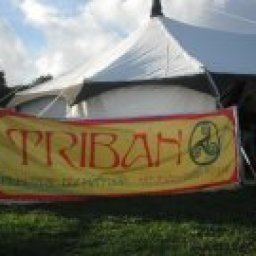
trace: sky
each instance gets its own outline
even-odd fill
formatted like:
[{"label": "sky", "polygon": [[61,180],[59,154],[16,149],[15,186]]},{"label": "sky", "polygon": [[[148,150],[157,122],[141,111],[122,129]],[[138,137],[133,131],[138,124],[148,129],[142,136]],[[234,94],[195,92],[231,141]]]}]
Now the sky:
[{"label": "sky", "polygon": [[[112,48],[120,41],[149,19],[152,0],[0,0],[0,69],[5,70],[8,85],[11,86],[29,82],[38,76],[50,74],[57,76],[91,60],[103,52]],[[256,33],[256,0],[162,0],[165,15],[174,19],[198,26],[238,33]]]}]

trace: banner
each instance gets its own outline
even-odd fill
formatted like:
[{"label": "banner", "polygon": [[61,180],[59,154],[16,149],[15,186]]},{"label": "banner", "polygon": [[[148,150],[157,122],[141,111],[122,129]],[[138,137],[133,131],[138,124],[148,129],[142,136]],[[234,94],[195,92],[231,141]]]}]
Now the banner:
[{"label": "banner", "polygon": [[146,194],[169,194],[217,188],[239,183],[238,163],[236,109],[227,109],[214,113],[207,114],[121,119],[99,120],[60,121],[49,119],[42,119],[4,111],[0,111],[0,198],[4,199],[25,200],[73,200],[88,196],[122,196]]}]

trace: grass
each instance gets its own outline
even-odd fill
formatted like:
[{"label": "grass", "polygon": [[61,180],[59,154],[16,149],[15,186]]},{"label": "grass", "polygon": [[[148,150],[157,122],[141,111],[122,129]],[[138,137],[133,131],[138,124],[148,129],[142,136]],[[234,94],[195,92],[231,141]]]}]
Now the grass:
[{"label": "grass", "polygon": [[37,255],[41,256],[95,255],[223,255],[227,256],[240,255],[256,255],[256,188],[244,188],[237,191],[224,191],[216,193],[209,193],[168,197],[152,197],[109,199],[98,199],[80,203],[66,203],[31,205],[20,205],[0,206],[0,255],[7,256],[16,256],[23,255],[30,256]]}]

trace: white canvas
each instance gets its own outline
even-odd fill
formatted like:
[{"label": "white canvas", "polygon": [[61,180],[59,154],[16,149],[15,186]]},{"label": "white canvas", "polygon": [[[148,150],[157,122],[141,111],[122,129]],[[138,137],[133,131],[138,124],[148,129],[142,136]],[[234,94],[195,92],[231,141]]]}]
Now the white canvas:
[{"label": "white canvas", "polygon": [[216,104],[215,100],[212,96],[193,90],[178,86],[171,87],[155,85],[156,86],[137,86],[129,88],[116,89],[101,94],[88,100],[88,118],[105,118],[128,117],[151,116],[156,116],[176,114],[195,113],[199,113],[208,112],[216,110]]}]

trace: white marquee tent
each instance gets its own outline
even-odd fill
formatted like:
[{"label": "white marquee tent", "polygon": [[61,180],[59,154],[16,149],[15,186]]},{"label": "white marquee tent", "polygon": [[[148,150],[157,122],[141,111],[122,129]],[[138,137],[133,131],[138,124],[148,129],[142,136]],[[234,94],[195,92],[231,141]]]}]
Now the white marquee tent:
[{"label": "white marquee tent", "polygon": [[141,27],[111,51],[97,58],[94,62],[87,64],[53,80],[23,91],[16,94],[8,105],[12,107],[17,107],[21,111],[41,116],[61,118],[70,117],[77,118],[86,117],[95,118],[118,117],[145,115],[160,115],[176,113],[201,112],[210,111],[216,109],[216,98],[218,94],[218,90],[211,78],[211,74],[252,76],[256,76],[256,35],[248,34],[238,34],[197,27],[179,22],[163,16],[160,1],[154,0],[151,17],[146,24]]}]

